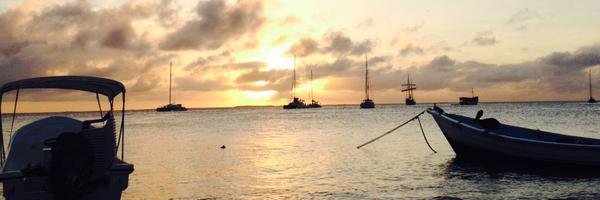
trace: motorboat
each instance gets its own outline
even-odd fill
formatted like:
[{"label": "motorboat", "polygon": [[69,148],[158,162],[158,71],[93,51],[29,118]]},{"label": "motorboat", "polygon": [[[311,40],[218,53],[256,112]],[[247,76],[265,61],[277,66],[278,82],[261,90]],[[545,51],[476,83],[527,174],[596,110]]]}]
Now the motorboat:
[{"label": "motorboat", "polygon": [[495,162],[501,161],[516,161],[513,163],[519,163],[526,161],[583,166],[600,166],[600,139],[596,139],[549,132],[503,124],[494,118],[482,119],[483,111],[478,112],[477,116],[474,118],[448,113],[435,105],[434,108],[430,108],[426,111],[432,115],[447,140],[456,154],[457,158],[467,158],[471,160]]},{"label": "motorboat", "polygon": [[[134,169],[134,165],[124,161],[124,148],[125,86],[120,82],[104,78],[83,76],[56,76],[25,79],[7,83],[0,88],[0,104],[3,94],[16,90],[16,97],[12,117],[14,125],[19,94],[28,89],[61,89],[85,91],[95,93],[101,115],[101,119],[80,120],[62,116],[52,116],[34,121],[21,127],[12,134],[12,124],[8,136],[8,148],[4,146],[4,134],[0,134],[0,164],[2,168],[0,179],[3,185],[3,195],[7,200],[20,199],[50,200],[55,199],[111,200],[120,199],[122,193],[128,186],[128,178]],[[121,125],[117,134],[113,108],[115,96],[122,95]],[[110,107],[108,111],[102,112],[99,95],[106,96]],[[2,124],[0,118],[0,130],[4,130]],[[120,158],[117,157],[120,150]]]}]

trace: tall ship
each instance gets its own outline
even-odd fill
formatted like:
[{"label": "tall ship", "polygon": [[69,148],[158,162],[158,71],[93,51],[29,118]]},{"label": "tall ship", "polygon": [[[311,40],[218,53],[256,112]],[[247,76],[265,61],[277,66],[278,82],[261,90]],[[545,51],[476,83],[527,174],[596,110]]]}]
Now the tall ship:
[{"label": "tall ship", "polygon": [[172,87],[172,63],[170,63],[169,78],[169,100],[168,104],[158,108],[156,108],[157,113],[158,112],[179,111],[187,111],[187,108],[183,107],[182,104],[178,104],[172,103],[171,99]]},{"label": "tall ship", "polygon": [[589,103],[597,103],[597,101],[593,98],[592,93],[591,75],[591,69],[589,72],[589,97],[590,95],[588,102]]},{"label": "tall ship", "polygon": [[308,108],[308,107],[303,100],[298,97],[297,98],[295,94],[296,82],[296,58],[294,55],[294,60],[293,77],[291,91],[291,97],[292,101],[286,105],[283,106],[284,109],[301,109]]},{"label": "tall ship", "polygon": [[406,95],[405,104],[408,105],[415,105],[416,103],[414,99],[413,92],[415,89],[416,91],[416,84],[412,83],[410,80],[410,75],[408,75],[407,83],[406,84],[402,84],[402,86],[407,87],[401,90],[403,92],[407,92]]},{"label": "tall ship", "polygon": [[310,108],[320,108],[322,107],[319,102],[314,100],[313,86],[312,81],[313,81],[313,77],[312,68],[310,71],[310,77],[311,81],[310,84],[311,88],[310,89],[310,93],[311,103],[308,105],[306,105]]},{"label": "tall ship", "polygon": [[374,108],[375,106],[374,100],[370,99],[370,84],[368,72],[368,61],[366,55],[365,58],[365,98],[360,105],[360,108],[365,109]]},{"label": "tall ship", "polygon": [[478,103],[478,96],[476,96],[475,97],[473,87],[472,89],[472,93],[471,97],[459,97],[459,104],[462,105],[477,105]]}]

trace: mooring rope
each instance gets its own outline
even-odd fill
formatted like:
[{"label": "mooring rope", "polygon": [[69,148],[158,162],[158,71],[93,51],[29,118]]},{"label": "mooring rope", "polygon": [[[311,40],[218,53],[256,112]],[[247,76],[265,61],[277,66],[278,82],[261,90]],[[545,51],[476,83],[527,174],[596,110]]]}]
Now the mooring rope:
[{"label": "mooring rope", "polygon": [[437,153],[431,146],[428,141],[423,130],[420,120],[419,116],[425,113],[425,111],[423,111],[418,114],[400,125],[394,128],[375,138],[367,142],[356,147],[358,149],[371,143],[391,133],[405,125],[412,121],[417,120],[419,123],[420,128],[423,135],[427,144],[431,150],[435,153]]}]

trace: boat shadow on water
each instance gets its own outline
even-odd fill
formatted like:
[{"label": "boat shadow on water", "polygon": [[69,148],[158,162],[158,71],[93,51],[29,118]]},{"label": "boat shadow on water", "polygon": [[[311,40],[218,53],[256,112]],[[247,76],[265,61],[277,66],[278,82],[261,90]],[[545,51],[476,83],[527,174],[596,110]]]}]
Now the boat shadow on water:
[{"label": "boat shadow on water", "polygon": [[587,178],[600,181],[600,171],[596,167],[585,165],[567,165],[552,163],[546,163],[534,162],[526,160],[513,160],[499,159],[495,161],[483,160],[478,160],[475,158],[456,157],[449,160],[445,166],[445,176],[448,178],[469,178],[486,176],[487,177],[503,177],[504,175],[536,177],[543,178],[571,179],[578,179]]}]

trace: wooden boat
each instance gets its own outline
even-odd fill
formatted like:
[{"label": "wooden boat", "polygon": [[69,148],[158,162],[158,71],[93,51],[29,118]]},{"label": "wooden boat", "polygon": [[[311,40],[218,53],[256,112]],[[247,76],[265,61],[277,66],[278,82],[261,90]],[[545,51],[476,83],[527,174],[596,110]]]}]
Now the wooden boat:
[{"label": "wooden boat", "polygon": [[459,115],[446,113],[440,108],[435,106],[427,110],[433,117],[456,154],[457,158],[466,158],[477,161],[496,162],[501,160],[506,161],[513,161],[517,163],[528,161],[565,165],[590,166],[600,166],[600,140],[596,139],[560,134],[502,124],[493,119],[476,119]]},{"label": "wooden boat", "polygon": [[408,74],[407,84],[403,84],[401,85],[407,88],[403,89],[402,88],[402,92],[407,92],[405,102],[406,105],[415,105],[416,103],[413,96],[413,91],[416,90],[416,84],[412,83],[411,84],[410,77]]},{"label": "wooden boat", "polygon": [[593,98],[592,93],[591,75],[591,69],[589,72],[589,98],[588,103],[597,103],[597,101]]},{"label": "wooden boat", "polygon": [[182,104],[178,104],[172,103],[171,98],[171,94],[172,86],[171,81],[172,83],[172,63],[170,63],[170,67],[169,86],[169,102],[168,104],[161,107],[156,108],[156,111],[159,112],[178,111],[187,111],[187,108],[183,107]]},{"label": "wooden boat", "polygon": [[293,77],[291,91],[291,97],[292,101],[286,105],[283,106],[283,109],[301,109],[308,108],[308,107],[304,101],[298,97],[295,96],[296,80],[296,58],[294,55],[294,60]]},{"label": "wooden boat", "polygon": [[[122,191],[128,187],[128,175],[133,172],[133,165],[124,161],[124,130],[125,102],[125,88],[123,84],[113,80],[95,77],[75,76],[60,76],[56,77],[45,77],[26,79],[7,83],[0,88],[0,103],[4,93],[15,91],[18,100],[19,91],[42,88],[79,90],[95,93],[102,118],[82,121],[64,116],[52,116],[35,121],[20,128],[13,134],[11,124],[8,152],[6,157],[3,134],[0,134],[0,162],[2,169],[0,180],[3,184],[3,195],[7,200],[16,199],[26,199],[47,200],[58,199],[109,200],[120,199]],[[118,136],[115,130],[115,120],[113,114],[113,105],[115,97],[121,93],[123,100],[123,106],[120,114],[122,118]],[[103,115],[98,94],[106,96],[109,102],[110,109]],[[17,114],[13,113],[13,123]],[[0,131],[3,125],[0,118]],[[119,149],[122,155],[117,158]],[[14,108],[16,112],[17,101]]]},{"label": "wooden boat", "polygon": [[362,109],[366,109],[375,108],[375,104],[373,100],[371,99],[370,98],[370,84],[368,72],[368,61],[366,55],[365,58],[365,99],[361,102],[360,107]]},{"label": "wooden boat", "polygon": [[474,92],[472,88],[472,96],[470,97],[459,97],[459,105],[477,105],[478,103],[478,96],[474,96]]}]

